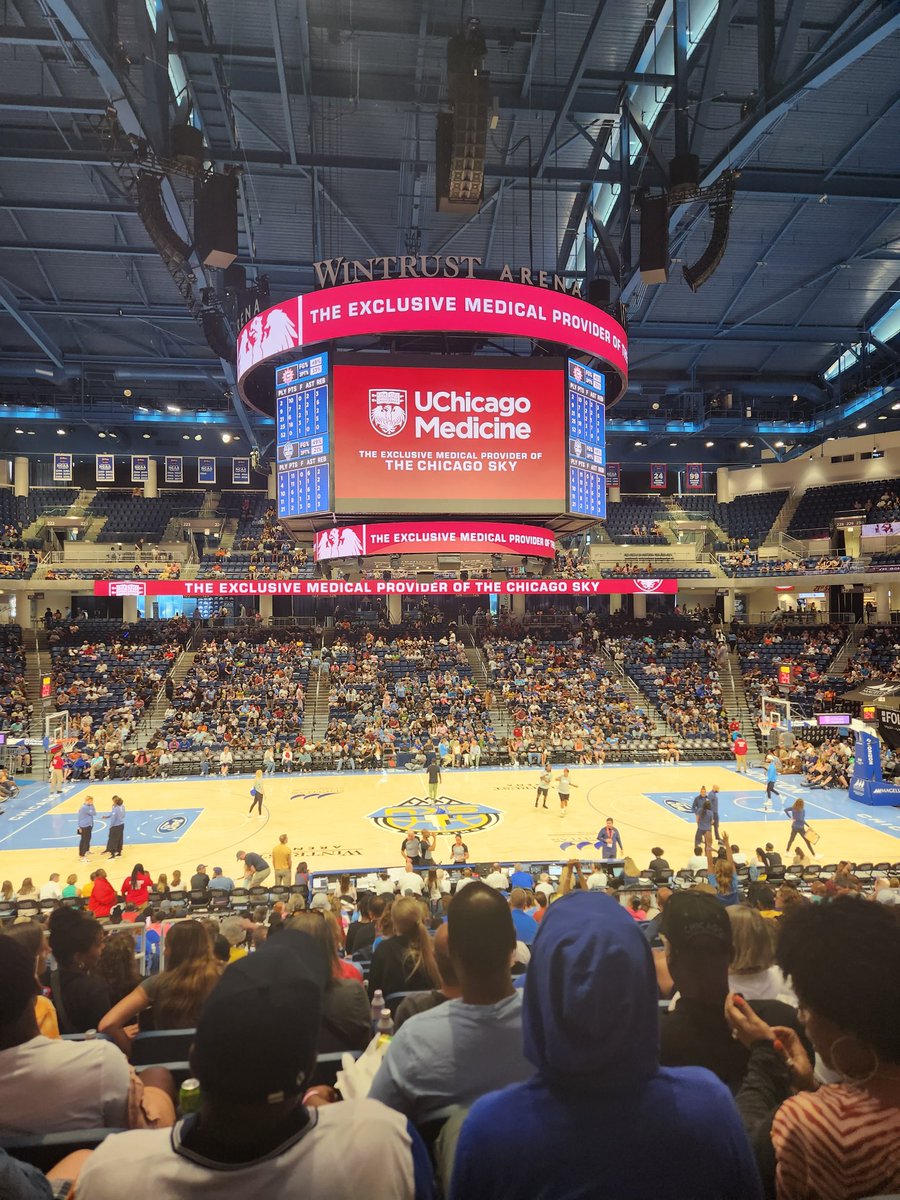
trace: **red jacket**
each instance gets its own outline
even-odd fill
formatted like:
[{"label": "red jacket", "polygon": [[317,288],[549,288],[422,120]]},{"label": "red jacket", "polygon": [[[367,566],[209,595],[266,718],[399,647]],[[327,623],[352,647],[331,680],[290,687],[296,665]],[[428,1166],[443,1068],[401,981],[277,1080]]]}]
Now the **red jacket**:
[{"label": "red jacket", "polygon": [[132,875],[127,876],[122,885],[121,892],[126,904],[133,904],[139,908],[148,903],[150,890],[152,886],[152,879],[147,873],[137,875],[136,886],[132,889]]},{"label": "red jacket", "polygon": [[97,878],[94,883],[88,906],[95,917],[105,917],[109,916],[112,908],[118,901],[117,893],[106,878]]}]

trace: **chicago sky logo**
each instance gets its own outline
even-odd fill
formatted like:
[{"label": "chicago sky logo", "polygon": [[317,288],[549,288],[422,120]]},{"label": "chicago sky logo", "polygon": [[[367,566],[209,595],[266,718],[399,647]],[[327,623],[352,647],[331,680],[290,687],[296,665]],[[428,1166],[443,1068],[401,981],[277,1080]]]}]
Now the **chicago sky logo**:
[{"label": "chicago sky logo", "polygon": [[157,833],[162,834],[169,834],[177,832],[183,828],[187,823],[187,818],[181,815],[177,815],[165,819],[158,824],[157,829]]},{"label": "chicago sky logo", "polygon": [[640,592],[649,593],[658,591],[663,585],[663,580],[660,578],[656,579],[635,579],[634,582]]},{"label": "chicago sky logo", "polygon": [[391,437],[401,432],[407,423],[408,416],[407,393],[405,389],[371,388],[369,392],[369,418],[373,429],[386,437]]},{"label": "chicago sky logo", "polygon": [[414,830],[448,834],[469,834],[487,829],[497,824],[501,818],[501,812],[481,804],[442,797],[435,802],[421,797],[411,797],[400,804],[389,805],[370,814],[368,818],[381,828],[403,833]]}]

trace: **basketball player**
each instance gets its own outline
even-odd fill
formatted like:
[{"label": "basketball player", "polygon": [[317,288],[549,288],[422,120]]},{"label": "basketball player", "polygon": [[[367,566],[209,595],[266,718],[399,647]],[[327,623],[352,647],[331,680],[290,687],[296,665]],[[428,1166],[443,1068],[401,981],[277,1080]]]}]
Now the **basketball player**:
[{"label": "basketball player", "polygon": [[545,767],[540,776],[537,787],[535,803],[534,807],[537,808],[541,800],[544,809],[547,809],[547,803],[548,789],[552,781],[552,772],[549,767]]},{"label": "basketball player", "polygon": [[561,817],[566,816],[571,787],[579,787],[570,779],[570,772],[569,768],[564,768],[561,774],[555,779],[559,797],[561,809]]},{"label": "basketball player", "polygon": [[257,770],[254,777],[254,781],[250,791],[251,797],[251,805],[247,815],[252,814],[254,807],[257,807],[260,815],[262,815],[262,807],[264,796],[262,785],[263,781],[261,770]]}]

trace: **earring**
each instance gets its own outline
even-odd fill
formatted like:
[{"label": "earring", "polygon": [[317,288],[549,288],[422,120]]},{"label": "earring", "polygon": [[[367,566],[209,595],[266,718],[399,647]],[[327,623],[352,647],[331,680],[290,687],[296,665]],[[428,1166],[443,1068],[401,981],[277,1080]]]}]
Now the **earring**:
[{"label": "earring", "polygon": [[842,1082],[849,1086],[862,1087],[873,1079],[880,1069],[881,1065],[879,1057],[875,1051],[871,1051],[874,1057],[874,1064],[871,1070],[866,1074],[858,1076],[853,1075],[843,1070],[840,1065],[835,1052],[838,1045],[851,1040],[849,1036],[843,1034],[833,1042],[830,1048],[830,1054],[834,1068],[840,1077]]}]

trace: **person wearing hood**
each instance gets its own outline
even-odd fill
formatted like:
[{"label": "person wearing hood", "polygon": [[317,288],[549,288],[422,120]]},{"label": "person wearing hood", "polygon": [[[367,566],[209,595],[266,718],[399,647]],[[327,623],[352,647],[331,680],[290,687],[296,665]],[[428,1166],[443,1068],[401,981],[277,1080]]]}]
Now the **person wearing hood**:
[{"label": "person wearing hood", "polygon": [[449,1200],[600,1200],[604,1197],[652,1197],[656,1200],[759,1200],[763,1194],[752,1154],[730,1092],[710,1072],[699,1068],[668,1069],[660,1066],[656,978],[650,949],[637,924],[615,900],[601,893],[575,892],[550,907],[535,940],[525,988],[523,1023],[524,1054],[537,1070],[532,1079],[479,1099],[472,1107],[459,1135]]}]

